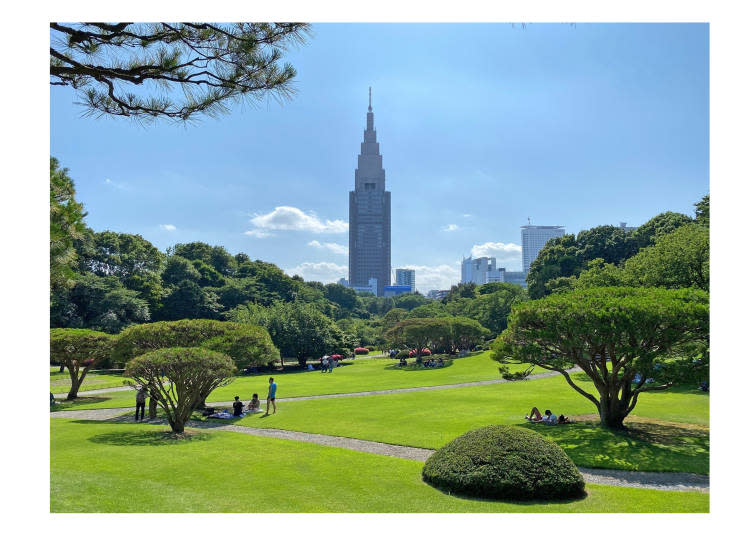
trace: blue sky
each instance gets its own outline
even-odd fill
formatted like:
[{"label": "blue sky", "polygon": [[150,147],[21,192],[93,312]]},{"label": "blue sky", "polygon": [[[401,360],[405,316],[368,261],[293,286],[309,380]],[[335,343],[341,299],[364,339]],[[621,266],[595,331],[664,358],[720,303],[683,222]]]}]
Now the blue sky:
[{"label": "blue sky", "polygon": [[93,229],[139,233],[163,250],[174,243],[198,240],[224,246],[233,254],[241,251],[313,280],[334,281],[346,274],[348,199],[365,121],[368,85],[373,87],[373,107],[388,188],[392,193],[392,266],[417,268],[417,289],[446,288],[458,279],[461,256],[491,254],[507,269],[520,269],[520,225],[564,225],[569,232],[625,221],[635,226],[666,210],[693,214],[693,204],[709,190],[709,32],[706,24],[531,24],[524,29],[506,24],[315,24],[309,42],[286,57],[298,70],[294,100],[280,104],[272,100],[256,106],[236,104],[230,114],[186,126],[163,122],[143,127],[127,120],[83,118],[70,88],[51,88],[51,151],[71,173]]}]

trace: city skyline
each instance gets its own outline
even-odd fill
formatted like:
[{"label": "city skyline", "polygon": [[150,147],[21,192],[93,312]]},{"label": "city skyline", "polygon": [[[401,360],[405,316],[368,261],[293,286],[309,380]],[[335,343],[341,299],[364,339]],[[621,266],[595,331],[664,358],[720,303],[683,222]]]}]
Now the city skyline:
[{"label": "city skyline", "polygon": [[[67,168],[89,213],[86,223],[97,231],[110,230],[140,234],[162,250],[176,243],[202,241],[271,262],[306,279],[332,283],[347,275],[346,204],[361,126],[362,94],[372,85],[376,93],[380,134],[386,138],[390,189],[394,193],[391,267],[414,269],[420,292],[445,288],[460,279],[461,256],[494,256],[508,270],[521,270],[521,224],[564,225],[568,233],[625,220],[634,227],[667,210],[693,215],[693,204],[708,192],[708,25],[698,24],[581,24],[576,26],[537,24],[523,30],[502,24],[316,24],[310,43],[290,52],[287,59],[298,69],[295,97],[282,105],[270,100],[254,109],[235,107],[230,114],[191,125],[155,124],[144,128],[128,121],[81,118],[69,88],[51,89],[51,153]],[[455,51],[454,40],[466,42],[467,50]]]}]

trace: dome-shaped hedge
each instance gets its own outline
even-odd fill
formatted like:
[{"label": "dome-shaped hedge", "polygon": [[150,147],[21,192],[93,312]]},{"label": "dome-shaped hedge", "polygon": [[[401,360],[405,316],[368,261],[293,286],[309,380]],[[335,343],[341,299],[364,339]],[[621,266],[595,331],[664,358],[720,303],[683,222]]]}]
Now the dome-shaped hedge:
[{"label": "dome-shaped hedge", "polygon": [[582,496],[584,492],[584,482],[582,476],[568,455],[557,445],[536,432],[519,427],[496,425],[471,431],[457,438],[437,451],[428,459],[423,468],[423,477],[425,481],[445,490],[467,495],[487,498],[520,500],[573,498]]}]

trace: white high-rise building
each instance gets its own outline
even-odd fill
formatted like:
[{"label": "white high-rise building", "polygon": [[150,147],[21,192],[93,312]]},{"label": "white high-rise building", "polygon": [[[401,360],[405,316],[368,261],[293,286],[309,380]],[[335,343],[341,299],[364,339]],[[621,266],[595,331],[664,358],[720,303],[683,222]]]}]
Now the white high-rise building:
[{"label": "white high-rise building", "polygon": [[553,238],[565,235],[565,228],[562,226],[548,226],[526,225],[521,227],[522,231],[522,271],[528,273],[530,265],[537,257],[540,251],[549,240]]},{"label": "white high-rise building", "polygon": [[415,292],[415,270],[411,269],[395,269],[396,285],[403,286],[410,286],[411,292]]},{"label": "white high-rise building", "polygon": [[471,256],[462,260],[461,279],[461,283],[468,283],[472,282],[478,285],[482,285],[491,282],[504,282],[504,277],[505,269],[496,267],[496,257],[482,257],[474,259]]}]

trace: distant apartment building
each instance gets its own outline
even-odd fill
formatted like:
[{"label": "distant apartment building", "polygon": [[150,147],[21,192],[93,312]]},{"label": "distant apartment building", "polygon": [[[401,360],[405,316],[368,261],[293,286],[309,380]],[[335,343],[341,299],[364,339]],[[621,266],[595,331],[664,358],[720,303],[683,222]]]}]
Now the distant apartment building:
[{"label": "distant apartment building", "polygon": [[504,276],[505,278],[503,282],[507,283],[516,284],[522,286],[523,288],[527,288],[527,284],[526,280],[528,273],[520,271],[505,271]]},{"label": "distant apartment building", "polygon": [[521,227],[522,243],[522,271],[528,274],[531,263],[536,259],[539,253],[547,242],[553,238],[565,235],[565,228],[562,226],[548,226],[526,225]]},{"label": "distant apartment building", "polygon": [[384,297],[391,297],[396,296],[402,294],[407,294],[411,292],[411,287],[408,285],[390,285],[384,287]]},{"label": "distant apartment building", "polygon": [[351,285],[348,287],[352,289],[356,292],[370,293],[376,296],[378,295],[378,280],[375,278],[370,278],[368,281],[368,285],[365,286],[361,285]]},{"label": "distant apartment building", "polygon": [[410,292],[414,292],[416,288],[415,285],[415,270],[411,269],[395,269],[396,283],[397,286],[410,286]]},{"label": "distant apartment building", "polygon": [[473,258],[471,257],[462,259],[461,274],[461,283],[474,283],[477,285],[482,285],[488,282],[497,281],[503,281],[503,274],[496,268],[496,257],[485,257]]},{"label": "distant apartment building", "polygon": [[431,290],[427,293],[426,297],[430,299],[439,300],[445,298],[450,292],[450,290]]},{"label": "distant apartment building", "polygon": [[619,222],[619,228],[623,229],[625,232],[629,232],[634,230],[638,227],[629,227],[626,222]]}]

